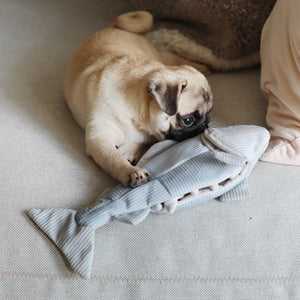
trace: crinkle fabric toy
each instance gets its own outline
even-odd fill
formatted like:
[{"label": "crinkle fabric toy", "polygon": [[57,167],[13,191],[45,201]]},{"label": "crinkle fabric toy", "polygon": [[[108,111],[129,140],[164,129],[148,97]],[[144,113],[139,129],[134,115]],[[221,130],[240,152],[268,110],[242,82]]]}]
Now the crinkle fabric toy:
[{"label": "crinkle fabric toy", "polygon": [[221,201],[242,198],[246,191],[245,179],[250,173],[257,161],[268,145],[269,137],[268,131],[261,127],[249,125],[236,126],[208,129],[202,134],[179,143],[174,141],[167,140],[154,144],[142,158],[138,165],[148,170],[150,176],[149,182],[137,188],[131,188],[120,185],[101,195],[93,205],[78,211],[70,209],[33,209],[29,211],[29,216],[36,224],[53,242],[64,254],[74,271],[84,278],[89,278],[92,264],[94,249],[94,230],[115,219],[133,224],[137,224],[145,219],[150,212],[172,212],[194,206],[204,201],[217,198]]}]

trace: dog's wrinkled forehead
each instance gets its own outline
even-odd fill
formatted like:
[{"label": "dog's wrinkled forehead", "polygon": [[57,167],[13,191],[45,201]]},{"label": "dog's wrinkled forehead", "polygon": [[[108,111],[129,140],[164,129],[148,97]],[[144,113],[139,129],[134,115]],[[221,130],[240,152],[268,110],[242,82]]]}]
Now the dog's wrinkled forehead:
[{"label": "dog's wrinkled forehead", "polygon": [[191,86],[184,91],[183,91],[179,100],[177,104],[177,110],[181,115],[185,115],[197,110],[201,113],[207,113],[212,107],[212,95],[210,87],[208,86],[205,87],[200,85],[194,85],[196,86]]},{"label": "dog's wrinkled forehead", "polygon": [[202,113],[208,112],[212,106],[212,95],[210,87],[205,76],[192,67],[184,66],[179,67],[174,67],[167,69],[163,69],[153,73],[147,85],[147,92],[155,99],[162,110],[169,115],[172,116],[179,112],[182,115],[188,114],[198,109]]},{"label": "dog's wrinkled forehead", "polygon": [[182,92],[178,104],[178,112],[183,115],[188,114],[198,109],[200,113],[207,113],[212,107],[212,98],[213,100],[211,89],[209,84],[207,80],[203,74],[197,71],[193,68],[189,67],[187,71],[182,73],[183,76],[185,76],[187,82],[186,86]]}]

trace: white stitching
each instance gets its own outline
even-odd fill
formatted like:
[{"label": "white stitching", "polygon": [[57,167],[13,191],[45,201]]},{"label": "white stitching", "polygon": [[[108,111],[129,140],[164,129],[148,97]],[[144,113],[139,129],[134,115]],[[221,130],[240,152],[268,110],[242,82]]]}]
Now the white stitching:
[{"label": "white stitching", "polygon": [[[258,283],[281,282],[296,282],[300,281],[300,277],[294,275],[286,276],[282,275],[282,276],[243,277],[230,277],[232,276],[224,277],[218,277],[214,278],[197,276],[168,277],[159,277],[151,276],[147,277],[129,276],[100,276],[94,275],[88,280],[93,281],[101,281],[124,282],[148,282],[171,283],[180,283],[178,282],[193,283],[199,282],[204,283]],[[14,277],[33,278],[48,279],[53,280],[57,279],[74,280],[86,280],[74,275],[67,276],[69,275],[47,274],[41,274],[22,272],[0,271],[0,277]]]}]

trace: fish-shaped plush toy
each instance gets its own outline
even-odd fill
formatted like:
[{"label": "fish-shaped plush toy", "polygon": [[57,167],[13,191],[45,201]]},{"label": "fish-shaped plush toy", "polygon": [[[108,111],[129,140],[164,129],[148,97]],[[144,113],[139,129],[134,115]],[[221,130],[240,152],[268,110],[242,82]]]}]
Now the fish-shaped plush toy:
[{"label": "fish-shaped plush toy", "polygon": [[262,127],[249,125],[233,126],[207,129],[203,134],[180,142],[167,140],[154,144],[141,159],[138,165],[146,169],[149,174],[149,181],[145,184],[135,188],[127,187],[120,185],[106,192],[99,197],[94,204],[79,211],[68,209],[33,209],[29,211],[29,216],[36,224],[53,242],[64,254],[74,271],[84,278],[90,278],[94,249],[94,231],[100,227],[114,220],[118,220],[133,224],[137,224],[142,221],[152,212],[174,212],[197,205],[204,201],[217,198],[221,201],[232,199],[238,199],[244,196],[247,191],[245,180],[266,148],[270,137],[268,131]]}]

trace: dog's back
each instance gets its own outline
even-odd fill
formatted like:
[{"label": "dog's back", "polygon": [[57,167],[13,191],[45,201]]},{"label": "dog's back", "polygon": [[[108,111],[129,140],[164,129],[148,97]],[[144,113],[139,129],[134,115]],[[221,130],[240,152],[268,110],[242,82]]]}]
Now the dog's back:
[{"label": "dog's back", "polygon": [[83,94],[87,83],[87,78],[93,73],[100,72],[115,59],[124,56],[131,56],[158,59],[156,51],[150,43],[142,34],[148,31],[152,28],[153,18],[151,14],[143,11],[132,12],[121,15],[117,17],[111,26],[94,34],[81,43],[74,53],[67,70],[64,84],[65,98],[76,120],[83,129],[86,123],[85,116],[86,114],[84,100],[87,96]]},{"label": "dog's back", "polygon": [[[137,54],[145,56],[145,50],[152,47],[145,37],[144,39],[140,34],[145,33],[152,28],[153,20],[152,15],[147,12],[141,11],[139,12],[132,12],[121,15],[115,19],[114,23],[109,27],[94,34],[81,43],[74,53],[69,66],[69,70],[67,72],[67,83],[71,84],[78,75],[80,73],[87,68],[97,60],[100,65],[104,65],[108,62],[109,58],[115,55],[119,56],[131,54],[132,55],[136,55],[137,48],[141,47],[142,49]],[[109,56],[105,59],[100,60],[98,59],[105,55]],[[134,46],[134,51],[130,49]]]}]

